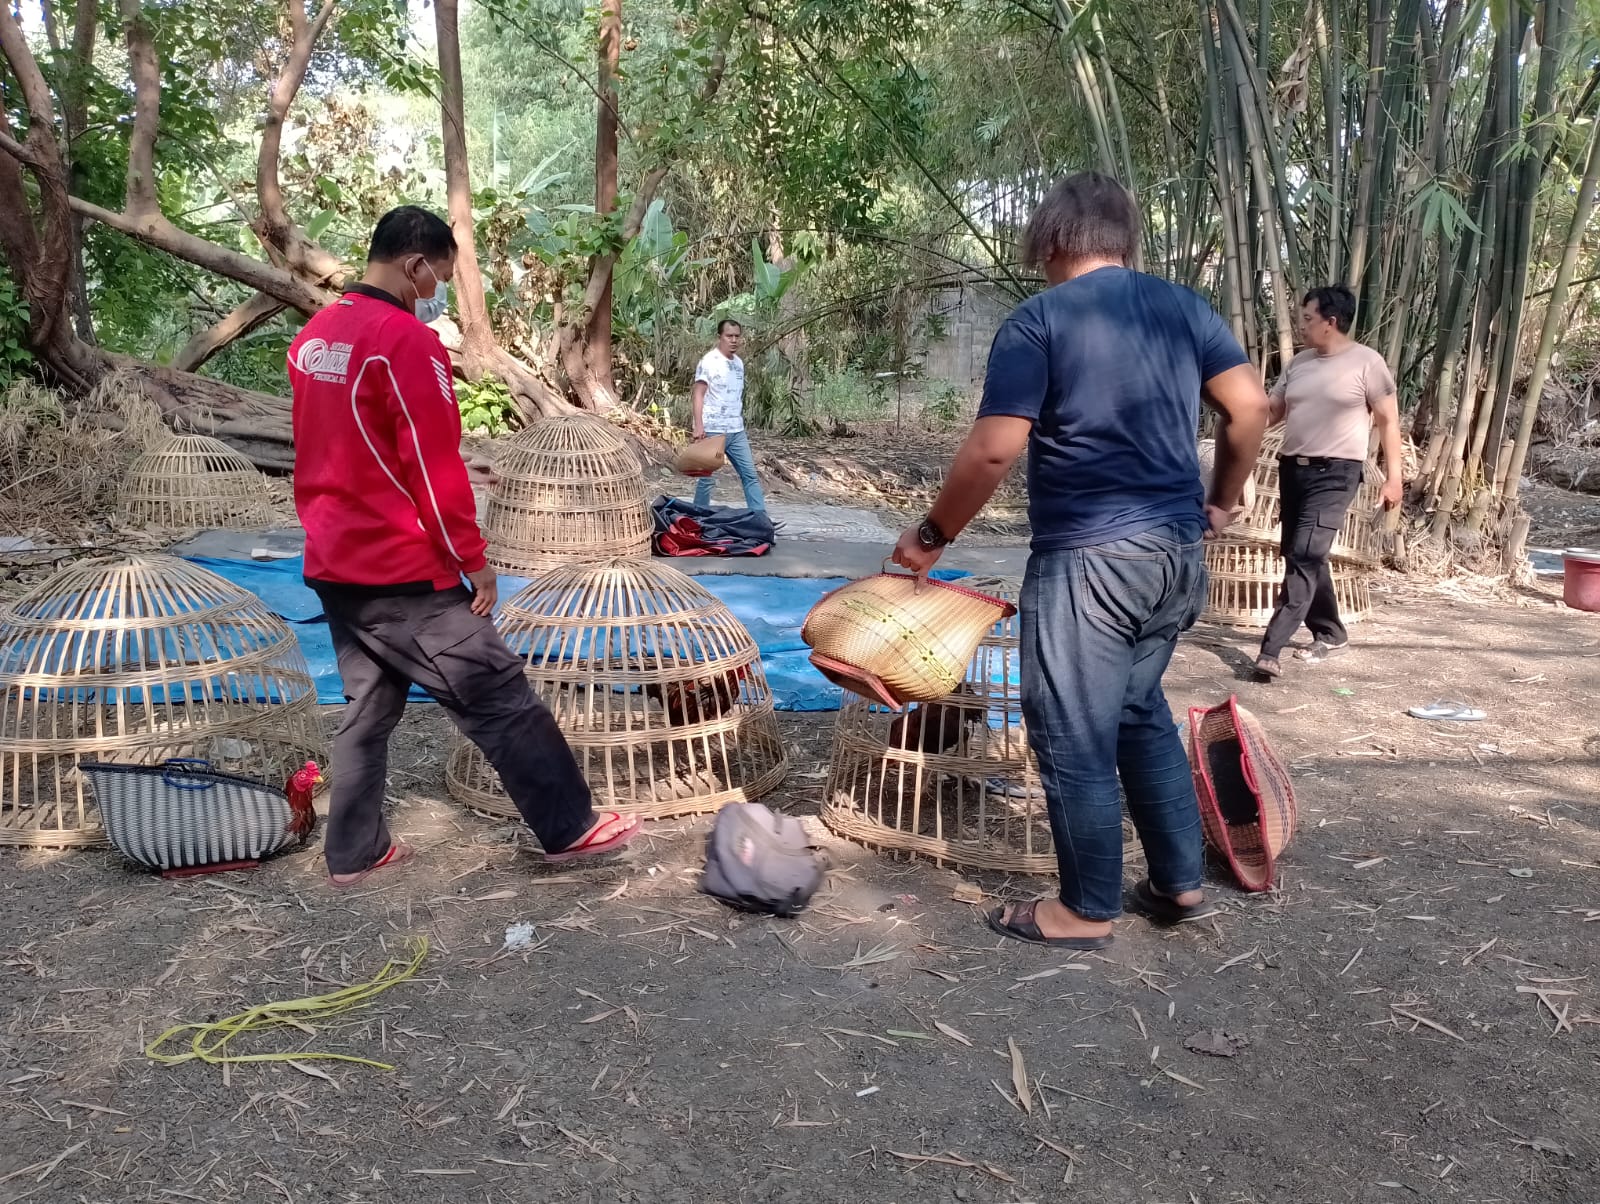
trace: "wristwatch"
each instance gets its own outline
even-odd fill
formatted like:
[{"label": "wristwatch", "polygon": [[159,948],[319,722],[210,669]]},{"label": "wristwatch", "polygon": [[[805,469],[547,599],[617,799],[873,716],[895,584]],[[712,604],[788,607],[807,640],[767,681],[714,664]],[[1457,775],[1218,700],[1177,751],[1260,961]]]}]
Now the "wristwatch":
[{"label": "wristwatch", "polygon": [[933,522],[930,517],[923,519],[917,529],[917,538],[923,548],[930,551],[948,545],[951,541]]}]

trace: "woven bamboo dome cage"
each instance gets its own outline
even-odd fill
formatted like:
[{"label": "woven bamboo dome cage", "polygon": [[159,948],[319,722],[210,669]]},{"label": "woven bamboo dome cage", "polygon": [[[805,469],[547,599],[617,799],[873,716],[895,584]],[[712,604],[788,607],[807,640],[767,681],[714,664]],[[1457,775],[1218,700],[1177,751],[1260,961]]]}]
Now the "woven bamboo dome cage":
[{"label": "woven bamboo dome cage", "polygon": [[[836,727],[821,819],[837,835],[878,849],[914,853],[944,864],[1021,873],[1055,873],[1056,867],[1045,799],[1027,742],[1020,706],[1020,616],[1001,619],[979,644],[957,689],[940,701],[895,712],[878,702],[847,694]],[[962,584],[1015,603],[1021,590],[1015,580],[964,580]]]},{"label": "woven bamboo dome cage", "polygon": [[71,847],[103,843],[103,827],[77,767],[82,760],[150,766],[175,757],[208,760],[215,769],[279,786],[308,760],[328,762],[313,680],[292,631],[254,596],[201,567],[164,555],[82,561],[52,577],[0,612],[0,845]]},{"label": "woven bamboo dome cage", "polygon": [[140,456],[131,467],[121,489],[121,507],[128,521],[173,530],[219,528],[260,529],[272,523],[271,500],[267,480],[246,457],[216,438],[197,435],[175,435]]},{"label": "woven bamboo dome cage", "polygon": [[609,422],[591,415],[575,414],[546,418],[523,430],[503,447],[494,465],[499,482],[491,488],[484,523],[489,563],[501,571],[531,576],[564,563],[595,563],[616,557],[649,556],[651,523],[646,487],[639,459],[622,434]]},{"label": "woven bamboo dome cage", "polygon": [[[755,800],[782,781],[788,766],[757,644],[727,606],[688,576],[668,565],[618,558],[596,565],[565,565],[540,577],[506,603],[499,621],[501,634],[525,662],[530,684],[551,709],[595,795],[595,805],[650,819],[712,811],[729,802]],[[447,759],[446,782],[453,797],[471,810],[497,819],[518,815],[495,773],[476,746],[458,736]]]},{"label": "woven bamboo dome cage", "polygon": [[[1331,552],[1333,561],[1374,568],[1381,560],[1382,538],[1378,512],[1382,477],[1375,458],[1368,458],[1362,482],[1335,539]],[[1279,455],[1283,439],[1282,431],[1274,428],[1265,437],[1253,476],[1255,498],[1253,504],[1230,527],[1228,534],[1277,546],[1281,541],[1281,499]]]},{"label": "woven bamboo dome cage", "polygon": [[[1266,627],[1272,616],[1287,567],[1277,547],[1251,540],[1226,537],[1206,543],[1205,554],[1209,577],[1207,619],[1233,626],[1252,628]],[[1341,619],[1348,624],[1368,618],[1371,608],[1368,570],[1346,563],[1332,562],[1330,568]]]}]

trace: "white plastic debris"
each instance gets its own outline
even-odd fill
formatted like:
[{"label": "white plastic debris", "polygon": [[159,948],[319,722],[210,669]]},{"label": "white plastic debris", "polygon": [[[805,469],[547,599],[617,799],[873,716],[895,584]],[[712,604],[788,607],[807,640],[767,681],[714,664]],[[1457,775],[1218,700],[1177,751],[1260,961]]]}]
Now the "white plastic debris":
[{"label": "white plastic debris", "polygon": [[507,926],[504,941],[504,949],[511,951],[519,951],[531,948],[534,942],[535,934],[535,926],[530,922],[518,922]]}]

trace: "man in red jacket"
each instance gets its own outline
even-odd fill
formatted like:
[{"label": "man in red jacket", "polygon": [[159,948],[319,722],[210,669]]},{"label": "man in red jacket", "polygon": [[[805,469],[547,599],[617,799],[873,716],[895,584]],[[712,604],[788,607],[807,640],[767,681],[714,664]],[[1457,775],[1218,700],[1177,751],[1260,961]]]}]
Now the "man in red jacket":
[{"label": "man in red jacket", "polygon": [[447,354],[427,323],[443,313],[457,249],[449,225],[427,210],[406,205],[385,215],[374,230],[363,280],[307,323],[288,349],[296,456],[294,487],[297,510],[306,532],[305,579],[324,604],[348,705],[335,740],[333,793],[324,849],[332,884],[346,887],[411,856],[411,848],[391,838],[383,817],[388,739],[404,711],[408,687],[415,683],[436,699],[459,729],[482,749],[551,861],[617,850],[636,834],[639,825],[615,813],[594,813],[589,788],[552,716],[528,687],[521,660],[505,646],[490,617],[497,598],[496,575],[487,565],[468,471],[459,451],[461,425]]}]

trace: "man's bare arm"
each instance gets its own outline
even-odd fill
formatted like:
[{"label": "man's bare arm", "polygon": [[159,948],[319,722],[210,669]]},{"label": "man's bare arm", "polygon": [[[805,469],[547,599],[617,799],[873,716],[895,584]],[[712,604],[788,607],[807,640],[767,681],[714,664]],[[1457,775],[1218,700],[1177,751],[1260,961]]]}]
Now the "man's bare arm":
[{"label": "man's bare arm", "polygon": [[1030,419],[1007,416],[990,416],[978,419],[953,460],[949,474],[929,514],[929,519],[948,539],[954,539],[988,502],[1015,462],[1027,447],[1033,424]]},{"label": "man's bare arm", "polygon": [[704,401],[708,386],[705,381],[696,381],[692,390],[692,431],[694,439],[699,439],[705,436],[703,413]]},{"label": "man's bare arm", "polygon": [[1254,368],[1245,363],[1204,381],[1203,394],[1206,403],[1221,416],[1216,443],[1216,460],[1207,505],[1229,513],[1239,505],[1246,481],[1253,472],[1272,407]]},{"label": "man's bare arm", "polygon": [[[979,417],[955,456],[943,486],[927,518],[948,539],[955,539],[990,499],[1028,443],[1033,424],[1031,419],[1008,416]],[[922,547],[916,526],[903,533],[892,555],[895,562],[925,577],[944,549]]]},{"label": "man's bare arm", "polygon": [[1382,492],[1383,502],[1386,508],[1398,506],[1403,499],[1404,490],[1402,440],[1397,395],[1392,392],[1370,407],[1374,424],[1378,431],[1386,480]]}]

